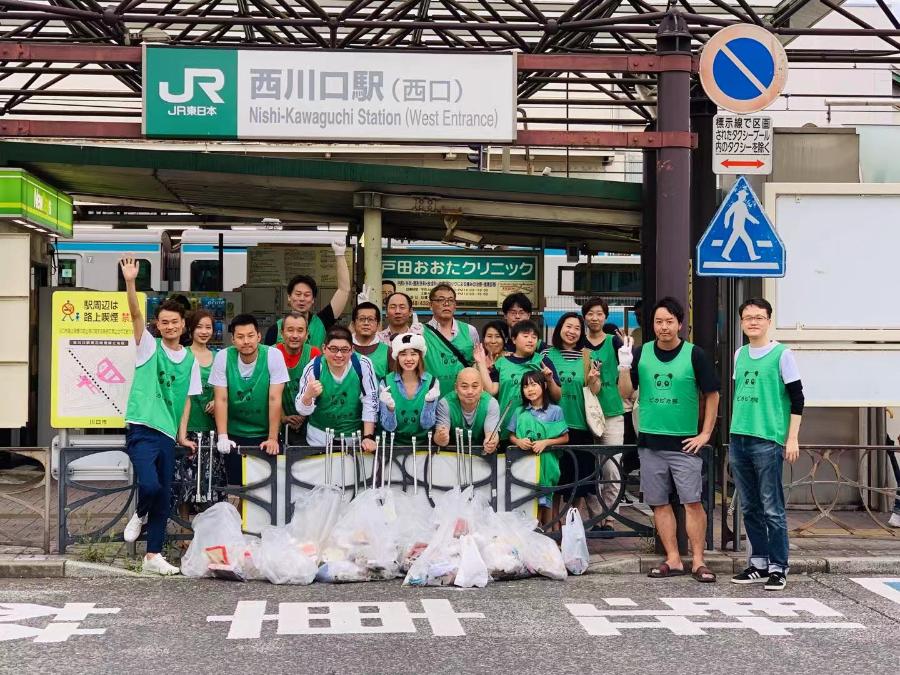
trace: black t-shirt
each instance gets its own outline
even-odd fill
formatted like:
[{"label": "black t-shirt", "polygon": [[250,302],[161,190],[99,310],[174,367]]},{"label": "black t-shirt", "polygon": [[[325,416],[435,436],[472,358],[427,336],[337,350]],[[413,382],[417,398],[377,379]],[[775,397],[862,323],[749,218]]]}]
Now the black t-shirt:
[{"label": "black t-shirt", "polygon": [[[691,357],[694,376],[700,391],[705,395],[720,391],[720,382],[715,373],[713,364],[704,351],[694,344]],[[653,346],[656,358],[665,363],[673,361],[680,353],[686,343],[682,340],[674,350],[661,350],[654,341],[635,348],[634,353],[634,358],[630,373],[633,387],[637,389],[640,385],[638,371],[639,360],[643,349]],[[679,451],[683,449],[682,442],[690,436],[674,436],[639,433],[637,442],[638,446],[652,450],[660,450]]]},{"label": "black t-shirt", "polygon": [[618,349],[623,346],[623,341],[617,335],[611,334],[607,334],[607,336],[602,343],[596,344],[592,343],[586,335],[584,342],[585,346],[592,351],[597,351],[604,347],[607,340],[612,340],[612,346],[617,363],[618,361]]},{"label": "black t-shirt", "polygon": [[[336,323],[336,319],[330,302],[325,307],[316,314],[322,322],[326,331]],[[269,327],[264,337],[263,344],[270,345],[274,345],[277,343],[278,331],[277,323]]]}]

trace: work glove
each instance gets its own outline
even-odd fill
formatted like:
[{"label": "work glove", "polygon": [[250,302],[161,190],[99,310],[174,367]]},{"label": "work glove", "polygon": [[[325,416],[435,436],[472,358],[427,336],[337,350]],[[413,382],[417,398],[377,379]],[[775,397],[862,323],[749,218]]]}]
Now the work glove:
[{"label": "work glove", "polygon": [[232,449],[237,447],[236,443],[230,440],[227,434],[219,434],[217,438],[217,451],[223,455],[226,455],[230,453]]},{"label": "work glove", "polygon": [[346,243],[340,239],[336,239],[331,242],[331,246],[333,250],[336,257],[341,257],[345,255],[346,249]]},{"label": "work glove", "polygon": [[395,402],[389,388],[382,385],[380,388],[379,400],[392,412],[395,408]]},{"label": "work glove", "polygon": [[634,338],[628,334],[622,337],[623,345],[618,350],[618,357],[619,363],[618,368],[621,370],[626,370],[631,368],[633,363],[633,357]]},{"label": "work glove", "polygon": [[436,378],[433,385],[426,395],[424,400],[427,402],[432,402],[437,400],[440,396],[440,383]]},{"label": "work glove", "polygon": [[[361,292],[357,296],[357,305],[368,302],[371,302],[370,296],[372,289],[367,284],[363,284]],[[336,255],[342,255],[337,253],[336,253]]]}]

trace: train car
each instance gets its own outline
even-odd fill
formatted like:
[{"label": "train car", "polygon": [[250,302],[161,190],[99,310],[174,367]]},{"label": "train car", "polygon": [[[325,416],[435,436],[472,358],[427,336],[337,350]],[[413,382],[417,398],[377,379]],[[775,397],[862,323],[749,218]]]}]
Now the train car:
[{"label": "train car", "polygon": [[104,291],[124,291],[124,283],[119,270],[119,261],[124,254],[133,254],[139,263],[137,290],[164,292],[171,290],[167,270],[173,258],[172,242],[169,233],[163,229],[129,230],[80,225],[75,227],[73,238],[69,240],[56,240],[55,245],[55,269],[52,279],[52,286],[87,288]]}]

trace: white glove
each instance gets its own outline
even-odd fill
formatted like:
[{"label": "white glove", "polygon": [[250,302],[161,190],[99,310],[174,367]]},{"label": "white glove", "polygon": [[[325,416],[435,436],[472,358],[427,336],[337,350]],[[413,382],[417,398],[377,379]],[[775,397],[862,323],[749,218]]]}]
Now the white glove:
[{"label": "white glove", "polygon": [[331,246],[333,250],[336,257],[341,257],[345,255],[346,249],[346,242],[340,239],[336,239],[331,242]]},{"label": "white glove", "polygon": [[379,399],[392,412],[395,408],[395,402],[388,387],[381,385]]},{"label": "white glove", "polygon": [[219,434],[217,438],[217,451],[223,455],[226,455],[230,453],[232,449],[237,447],[236,443],[230,440],[227,434]]},{"label": "white glove", "polygon": [[618,350],[619,370],[626,370],[631,368],[633,363],[633,356],[634,338],[628,334],[622,337],[623,345]]},{"label": "white glove", "polygon": [[432,402],[436,400],[440,397],[440,383],[436,378],[432,387],[428,392],[425,397],[425,402]]},{"label": "white glove", "polygon": [[[367,284],[363,284],[362,290],[357,296],[357,304],[363,304],[361,303],[371,302],[370,295],[372,290]],[[335,255],[341,255],[340,253]]]}]

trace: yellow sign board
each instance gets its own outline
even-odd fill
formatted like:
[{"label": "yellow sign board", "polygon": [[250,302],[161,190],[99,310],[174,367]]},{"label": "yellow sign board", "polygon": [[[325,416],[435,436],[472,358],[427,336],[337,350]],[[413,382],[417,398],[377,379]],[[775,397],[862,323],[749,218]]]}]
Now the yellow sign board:
[{"label": "yellow sign board", "polygon": [[[125,424],[125,412],[134,372],[135,352],[132,323],[125,292],[76,291],[56,290],[52,298],[52,327],[51,426],[58,428],[122,428]],[[139,306],[146,306],[145,295],[138,293]]]}]

